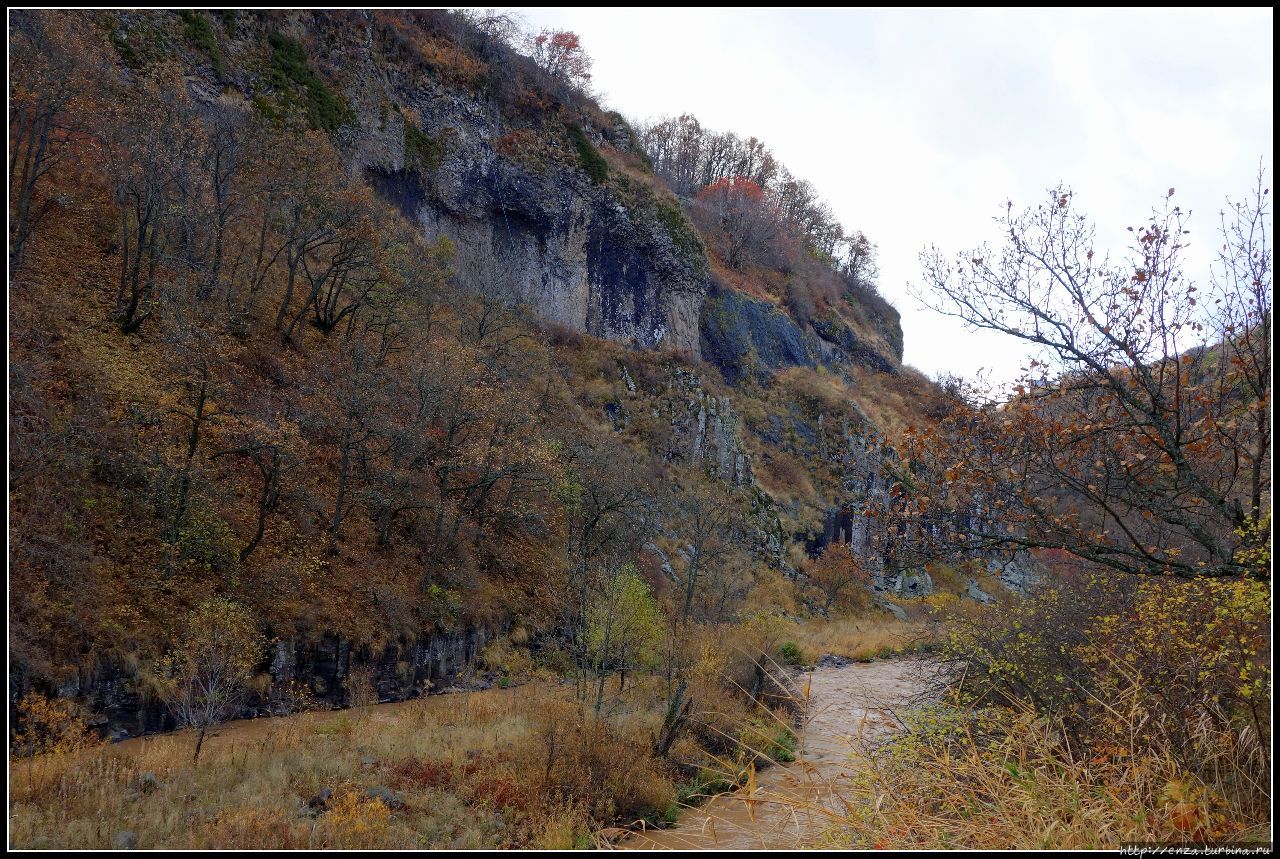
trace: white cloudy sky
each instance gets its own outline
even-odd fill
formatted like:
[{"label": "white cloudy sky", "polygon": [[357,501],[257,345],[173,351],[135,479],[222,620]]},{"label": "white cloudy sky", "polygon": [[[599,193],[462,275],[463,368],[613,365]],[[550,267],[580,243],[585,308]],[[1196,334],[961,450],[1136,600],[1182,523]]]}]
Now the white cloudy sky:
[{"label": "white cloudy sky", "polygon": [[1251,187],[1260,159],[1270,173],[1273,166],[1273,15],[1271,10],[1005,11],[795,10],[630,10],[516,9],[529,27],[575,30],[594,59],[594,83],[606,104],[637,120],[692,111],[707,127],[761,137],[795,174],[813,181],[847,227],[862,230],[880,247],[881,291],[902,310],[907,362],[930,374],[945,370],[969,375],[982,366],[1007,379],[1020,363],[1021,350],[920,307],[907,293],[908,282],[919,282],[918,252],[929,242],[954,252],[995,237],[991,219],[1009,198],[1018,206],[1038,202],[1047,188],[1065,181],[1117,248],[1171,185],[1178,203],[1192,211],[1191,268],[1206,271],[1218,212],[1226,195],[1238,197]]}]

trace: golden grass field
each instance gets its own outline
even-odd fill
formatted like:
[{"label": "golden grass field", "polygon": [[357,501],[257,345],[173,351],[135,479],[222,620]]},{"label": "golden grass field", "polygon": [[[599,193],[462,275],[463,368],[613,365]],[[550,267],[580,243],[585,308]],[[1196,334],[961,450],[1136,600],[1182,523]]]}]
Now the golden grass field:
[{"label": "golden grass field", "polygon": [[[587,809],[556,801],[562,775],[554,771],[544,780],[545,734],[555,716],[572,720],[571,688],[532,683],[509,689],[447,695],[362,709],[242,721],[225,725],[208,741],[197,766],[192,766],[193,735],[186,731],[85,750],[12,761],[10,807],[11,847],[108,848],[121,832],[133,832],[138,847],[203,848],[323,847],[328,848],[425,847],[473,848],[502,845],[569,847],[587,834]],[[655,801],[670,800],[660,775],[644,770],[628,773],[638,783],[630,793],[652,789]],[[394,808],[365,792],[379,787],[396,792],[404,807]],[[305,804],[327,787],[334,792],[322,813],[314,814]],[[635,720],[626,713],[615,738],[625,745],[627,726]]]}]

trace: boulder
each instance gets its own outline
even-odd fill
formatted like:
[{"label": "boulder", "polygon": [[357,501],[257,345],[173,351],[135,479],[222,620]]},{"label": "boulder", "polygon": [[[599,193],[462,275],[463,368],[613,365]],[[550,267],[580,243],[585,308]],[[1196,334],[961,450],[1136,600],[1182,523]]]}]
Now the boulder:
[{"label": "boulder", "polygon": [[365,793],[366,798],[373,800],[379,800],[390,809],[395,810],[402,809],[405,805],[403,797],[400,793],[382,786],[376,786],[368,789]]}]

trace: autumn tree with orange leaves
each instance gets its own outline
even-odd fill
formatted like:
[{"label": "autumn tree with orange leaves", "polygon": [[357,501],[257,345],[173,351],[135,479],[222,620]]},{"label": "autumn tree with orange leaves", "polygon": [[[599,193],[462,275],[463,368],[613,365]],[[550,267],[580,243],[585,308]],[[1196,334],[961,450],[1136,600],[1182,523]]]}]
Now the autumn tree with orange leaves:
[{"label": "autumn tree with orange leaves", "polygon": [[718,180],[697,193],[693,212],[696,223],[708,233],[727,264],[732,268],[739,268],[781,233],[777,213],[768,202],[761,185],[743,175]]},{"label": "autumn tree with orange leaves", "polygon": [[592,59],[583,47],[579,36],[575,32],[544,29],[536,35],[529,35],[526,46],[529,54],[541,69],[552,77],[584,92],[591,81]]},{"label": "autumn tree with orange leaves", "polygon": [[819,607],[824,615],[829,615],[833,609],[844,604],[855,603],[858,595],[868,594],[872,586],[872,577],[861,560],[855,556],[848,546],[834,542],[826,548],[819,557],[810,562],[806,571],[808,582],[815,591]]},{"label": "autumn tree with orange leaves", "polygon": [[938,310],[980,329],[1012,336],[1039,350],[1010,400],[999,404],[959,400],[939,428],[914,430],[895,487],[919,534],[931,533],[964,550],[1000,548],[1063,549],[1084,560],[1126,573],[1196,576],[1269,576],[1271,255],[1267,240],[1270,201],[1261,179],[1246,201],[1231,204],[1222,216],[1222,250],[1207,284],[1187,276],[1181,261],[1189,240],[1188,213],[1167,200],[1144,225],[1132,228],[1133,245],[1122,255],[1110,256],[1096,244],[1094,225],[1077,210],[1074,192],[1059,186],[1042,205],[1017,214],[1010,203],[997,221],[1006,235],[1000,248],[980,247],[949,260],[935,248],[923,256],[928,301]]}]

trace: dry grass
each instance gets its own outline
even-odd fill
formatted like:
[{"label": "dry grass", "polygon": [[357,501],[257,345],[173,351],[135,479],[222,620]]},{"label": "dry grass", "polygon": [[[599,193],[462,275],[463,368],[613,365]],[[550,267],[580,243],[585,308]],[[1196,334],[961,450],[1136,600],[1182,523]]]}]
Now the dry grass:
[{"label": "dry grass", "polygon": [[[185,732],[83,751],[13,761],[10,800],[10,844],[17,848],[109,848],[118,832],[134,832],[140,848],[473,848],[503,846],[570,847],[584,842],[605,816],[666,809],[675,795],[672,779],[646,754],[647,714],[627,712],[610,726],[568,717],[577,711],[567,687],[531,684],[513,689],[453,695],[373,708],[232,723],[208,741],[198,767],[191,764],[192,737]],[[404,806],[366,795],[373,787],[396,791]],[[308,809],[306,803],[327,787],[334,794],[321,809]],[[556,715],[557,746],[547,749],[548,715]]]},{"label": "dry grass", "polygon": [[673,822],[681,807],[701,802],[706,794],[732,789],[751,768],[793,746],[786,713],[751,707],[727,673],[733,660],[726,656],[715,675],[696,679],[692,687],[699,706],[692,724],[667,761],[653,759],[650,744],[661,719],[665,688],[658,677],[637,677],[625,693],[611,697],[602,720],[576,704],[573,685],[546,682],[362,708],[229,723],[210,736],[197,766],[192,766],[193,737],[190,731],[11,761],[10,845],[17,848],[109,849],[127,831],[142,849],[393,848],[472,849],[502,847],[561,849],[589,846],[592,833],[605,826]]},{"label": "dry grass", "polygon": [[886,615],[871,617],[857,617],[817,620],[795,625],[791,638],[810,662],[825,653],[865,662],[877,658],[884,658],[918,649],[932,641],[929,627],[922,622],[899,621]]},{"label": "dry grass", "polygon": [[[851,812],[827,837],[841,847],[912,849],[1115,849],[1125,842],[1169,843],[1190,840],[1235,841],[1270,840],[1270,823],[1265,808],[1242,806],[1227,789],[1189,776],[1168,753],[1136,752],[1121,748],[1072,748],[1058,722],[1027,712],[975,712],[942,711],[917,718],[912,734],[880,751],[844,788]],[[1213,742],[1235,746],[1233,738],[1219,736]]]},{"label": "dry grass", "polygon": [[936,397],[937,388],[924,375],[905,365],[893,374],[883,373],[857,365],[851,365],[848,370],[851,381],[852,399],[888,439],[899,439],[910,425],[918,425],[925,419],[926,405]]},{"label": "dry grass", "polygon": [[818,497],[811,480],[809,468],[797,457],[775,448],[765,450],[755,462],[755,474],[758,484],[777,504],[782,505],[815,501]]},{"label": "dry grass", "polygon": [[871,753],[867,766],[844,788],[849,812],[829,836],[842,847],[1010,849],[1114,849],[1127,842],[1269,841],[1271,828],[1270,679],[1270,601],[1268,584],[1243,580],[1146,580],[1136,583],[1104,577],[1058,580],[1022,601],[999,607],[970,607],[950,619],[948,637],[931,659],[948,692],[939,706],[918,710],[908,722],[909,731]]}]

